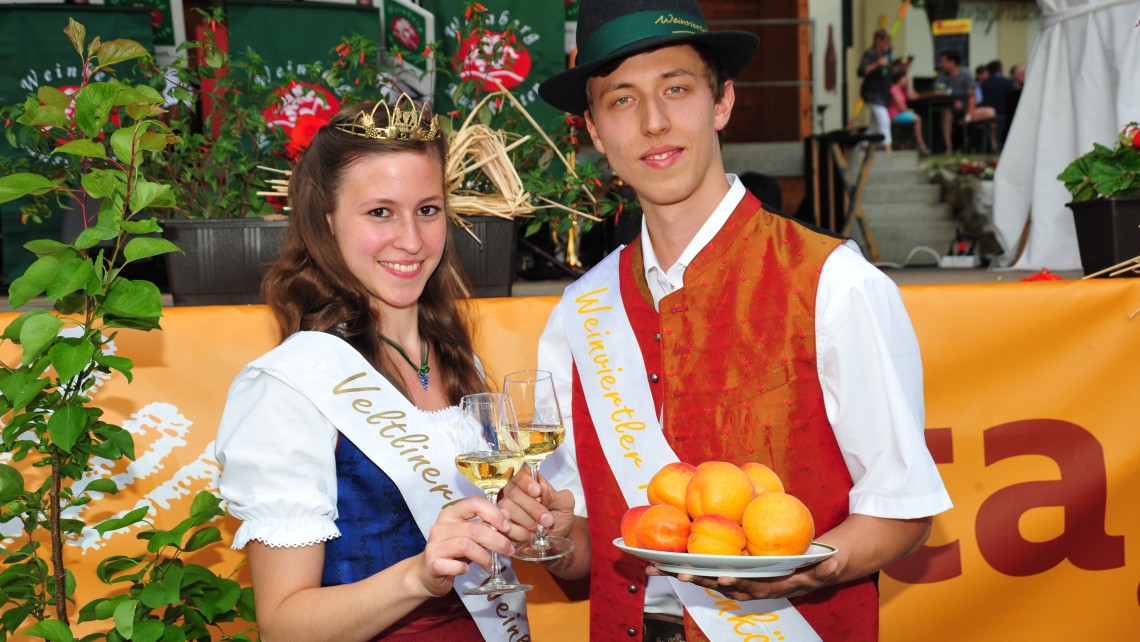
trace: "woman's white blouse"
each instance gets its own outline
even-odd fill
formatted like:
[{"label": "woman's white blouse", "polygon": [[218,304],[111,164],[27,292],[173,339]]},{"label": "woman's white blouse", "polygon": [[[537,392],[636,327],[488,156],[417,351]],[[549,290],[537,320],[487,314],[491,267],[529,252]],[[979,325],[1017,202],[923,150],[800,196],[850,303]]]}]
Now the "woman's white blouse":
[{"label": "woman's white blouse", "polygon": [[[216,443],[216,457],[222,468],[219,488],[231,514],[242,521],[232,547],[240,550],[252,539],[274,547],[298,547],[316,544],[341,536],[334,522],[337,517],[337,488],[335,458],[338,431],[313,404],[290,387],[270,374],[255,370],[246,370],[231,384]],[[422,414],[432,428],[444,433],[453,430],[459,419],[458,406]]]}]

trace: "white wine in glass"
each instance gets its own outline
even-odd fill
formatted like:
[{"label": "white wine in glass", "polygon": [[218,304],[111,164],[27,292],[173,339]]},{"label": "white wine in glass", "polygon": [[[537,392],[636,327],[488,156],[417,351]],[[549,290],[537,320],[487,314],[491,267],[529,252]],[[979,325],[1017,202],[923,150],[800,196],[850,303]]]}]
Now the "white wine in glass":
[{"label": "white wine in glass", "polygon": [[[504,378],[503,394],[509,398],[519,424],[519,432],[524,452],[524,459],[532,478],[539,480],[539,465],[562,444],[565,432],[551,374],[540,370],[529,370],[509,374]],[[515,558],[527,561],[546,561],[561,558],[573,551],[575,543],[564,537],[547,536],[542,525],[537,523],[535,538],[530,542],[516,547]]]},{"label": "white wine in glass", "polygon": [[[461,418],[458,440],[461,453],[456,456],[456,466],[459,472],[481,490],[492,504],[497,504],[497,494],[523,466],[523,450],[519,437],[518,426],[508,399],[502,393],[479,393],[465,396],[460,400]],[[531,590],[531,585],[507,582],[502,575],[502,565],[497,552],[491,550],[490,578],[479,586],[466,589],[462,592],[470,595],[497,594]]]}]

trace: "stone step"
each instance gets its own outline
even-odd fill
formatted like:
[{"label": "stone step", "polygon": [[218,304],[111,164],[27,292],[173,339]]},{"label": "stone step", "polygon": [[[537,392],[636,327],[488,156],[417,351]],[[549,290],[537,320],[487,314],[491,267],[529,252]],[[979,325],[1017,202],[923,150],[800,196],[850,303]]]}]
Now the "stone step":
[{"label": "stone step", "polygon": [[[881,262],[903,265],[932,265],[937,263],[937,259],[931,250],[940,256],[947,253],[956,236],[958,225],[954,220],[940,221],[884,222],[871,224],[871,230],[879,250]],[[856,225],[853,234],[854,238],[865,248],[864,238]],[[929,248],[929,250],[915,248]]]},{"label": "stone step", "polygon": [[865,217],[873,226],[878,223],[913,222],[921,221],[925,222],[954,221],[953,210],[950,204],[941,202],[929,203],[868,203],[864,200],[863,207]]},{"label": "stone step", "polygon": [[909,185],[893,183],[876,183],[865,186],[863,194],[863,205],[897,203],[910,203],[933,204],[940,203],[942,199],[942,186],[935,184],[915,184]]},{"label": "stone step", "polygon": [[928,171],[922,168],[906,169],[893,169],[881,170],[873,165],[865,182],[868,186],[885,184],[898,185],[928,184],[930,180]]},{"label": "stone step", "polygon": [[920,158],[917,151],[909,150],[905,150],[887,153],[883,152],[876,152],[872,161],[872,171],[877,168],[890,169],[907,169],[920,167]]}]

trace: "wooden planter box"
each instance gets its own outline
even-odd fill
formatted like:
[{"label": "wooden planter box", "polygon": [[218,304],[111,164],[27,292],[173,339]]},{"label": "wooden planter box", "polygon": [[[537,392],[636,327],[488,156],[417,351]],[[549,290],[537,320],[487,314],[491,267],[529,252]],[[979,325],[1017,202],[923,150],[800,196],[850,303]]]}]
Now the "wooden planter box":
[{"label": "wooden planter box", "polygon": [[268,264],[278,257],[283,247],[288,221],[268,221],[257,217],[236,219],[170,219],[163,222],[164,236],[182,249],[184,253],[168,253],[166,257],[169,285],[174,305],[224,305],[261,303],[260,286]]},{"label": "wooden planter box", "polygon": [[[1073,211],[1083,271],[1086,275],[1094,273],[1140,255],[1140,198],[1113,198],[1069,203],[1068,207]],[[1132,277],[1140,276],[1135,272],[1128,272],[1121,275]]]}]

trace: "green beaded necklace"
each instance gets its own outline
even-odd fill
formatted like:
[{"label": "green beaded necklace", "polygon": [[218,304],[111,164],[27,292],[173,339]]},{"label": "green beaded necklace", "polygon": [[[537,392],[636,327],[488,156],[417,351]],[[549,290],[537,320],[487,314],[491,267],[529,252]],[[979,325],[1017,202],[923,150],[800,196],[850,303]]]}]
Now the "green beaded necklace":
[{"label": "green beaded necklace", "polygon": [[396,350],[400,355],[417,374],[424,390],[428,390],[429,383],[428,378],[428,373],[430,369],[428,364],[429,346],[428,342],[421,336],[421,365],[417,367],[401,346],[387,337],[382,335],[381,338]]}]

